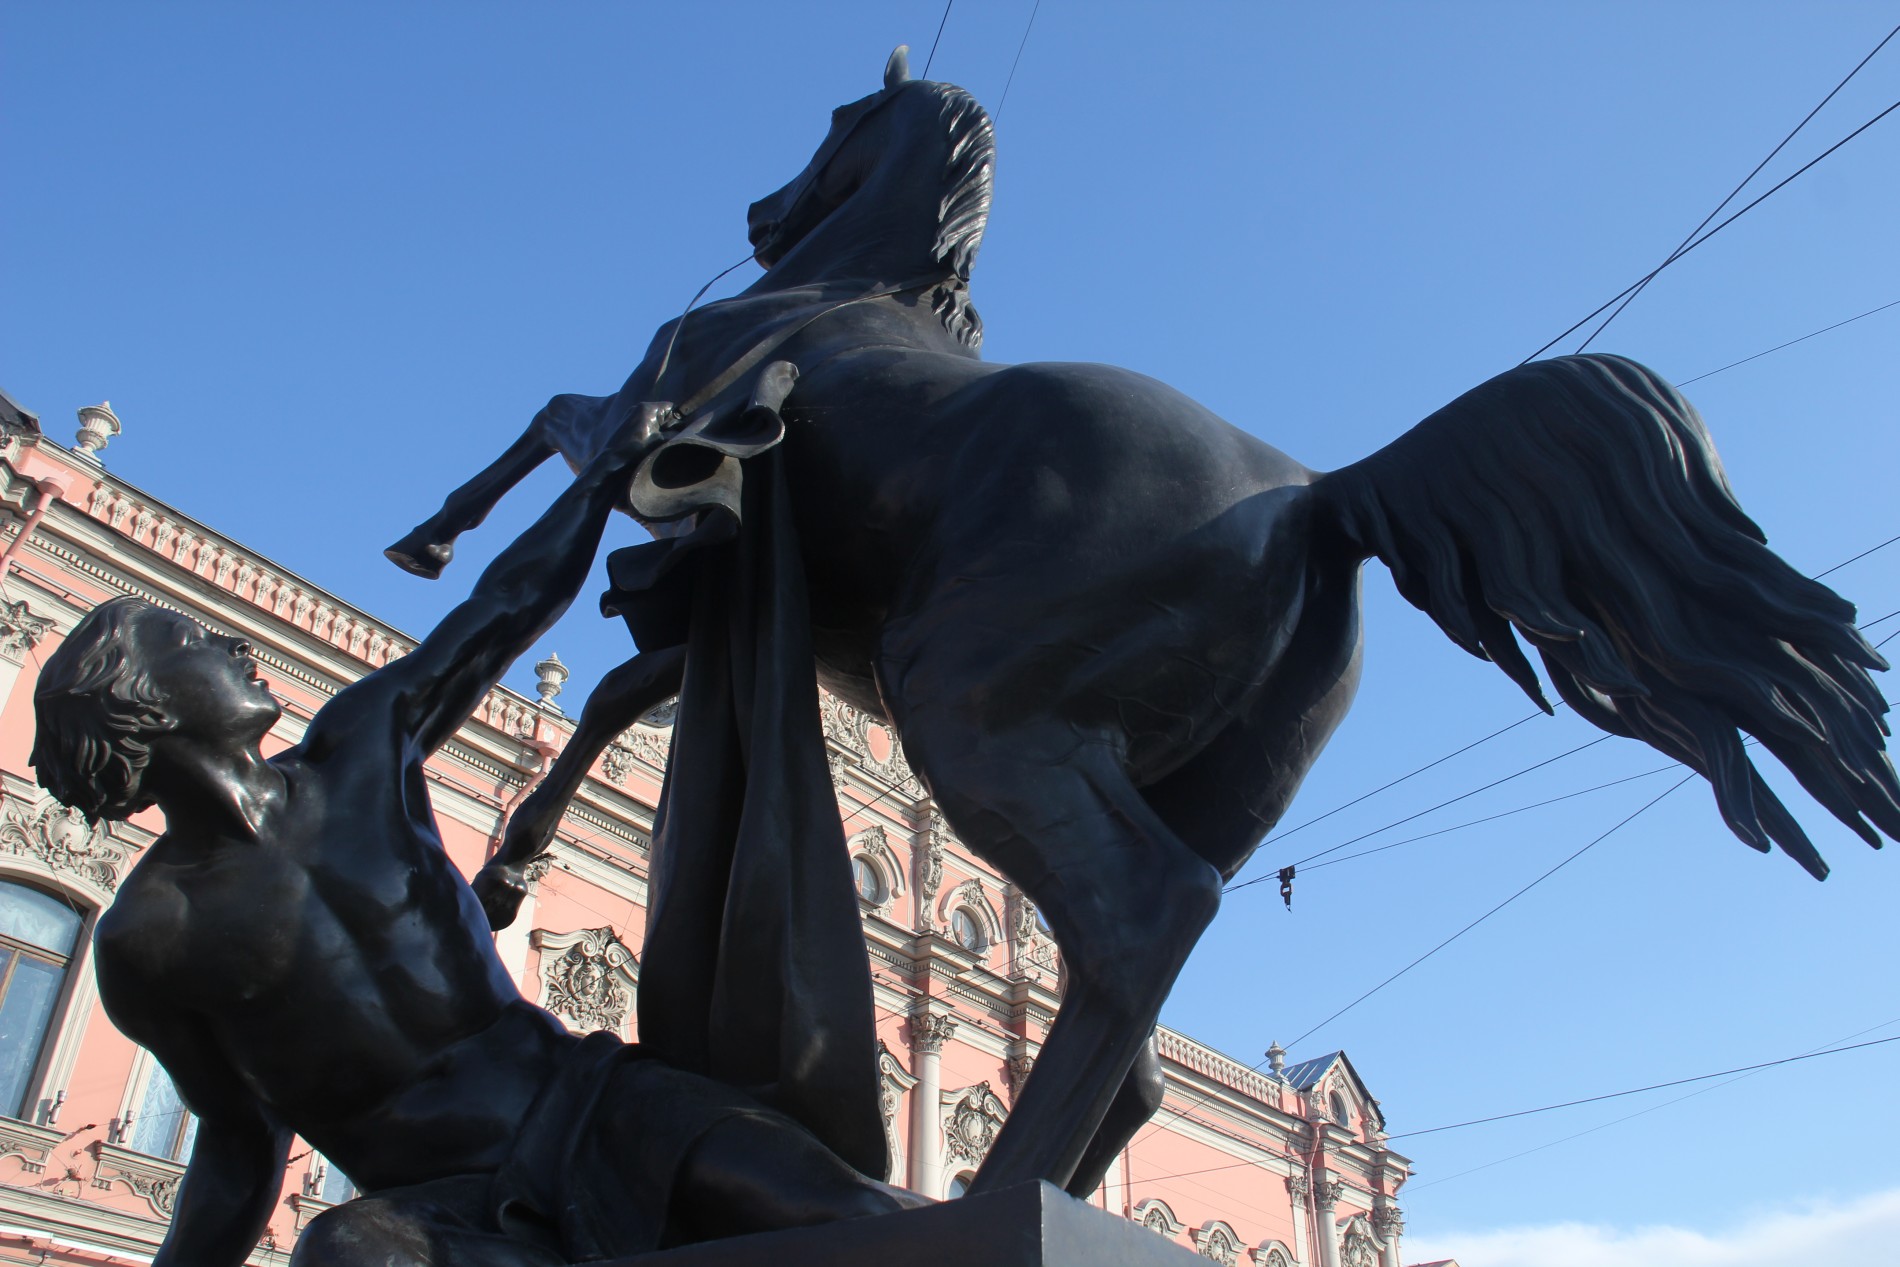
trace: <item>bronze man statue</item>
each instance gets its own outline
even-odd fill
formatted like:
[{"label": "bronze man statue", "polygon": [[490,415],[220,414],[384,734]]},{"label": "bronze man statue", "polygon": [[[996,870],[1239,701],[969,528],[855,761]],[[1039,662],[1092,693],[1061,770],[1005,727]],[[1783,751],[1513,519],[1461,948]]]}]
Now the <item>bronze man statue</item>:
[{"label": "bronze man statue", "polygon": [[426,790],[423,761],[451,735],[515,659],[560,616],[584,580],[607,518],[650,437],[627,425],[416,650],[343,690],[312,719],[301,743],[267,760],[259,744],[281,713],[242,641],[132,597],[110,600],[88,615],[47,662],[36,696],[39,730],[33,761],[44,785],[94,818],[120,819],[156,802],[168,822],[97,927],[100,994],[115,1024],[160,1059],[201,1123],[158,1267],[235,1267],[251,1253],[279,1194],[293,1131],[342,1168],[363,1194],[312,1222],[292,1258],[297,1267],[541,1267],[619,1257],[671,1243],[889,1211],[906,1199],[848,1167],[796,1122],[723,1085],[669,1067],[606,1033],[579,1038],[521,997],[496,954],[480,904],[442,849]]}]

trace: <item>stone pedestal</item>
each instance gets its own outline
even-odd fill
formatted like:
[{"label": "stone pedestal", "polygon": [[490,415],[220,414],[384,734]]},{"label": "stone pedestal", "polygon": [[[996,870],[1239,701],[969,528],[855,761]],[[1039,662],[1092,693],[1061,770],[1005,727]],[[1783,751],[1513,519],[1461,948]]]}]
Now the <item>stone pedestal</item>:
[{"label": "stone pedestal", "polygon": [[1206,1260],[1146,1228],[1075,1199],[1046,1183],[1030,1184],[901,1213],[810,1228],[735,1238],[648,1255],[600,1267],[810,1267],[979,1267],[1195,1267]]}]

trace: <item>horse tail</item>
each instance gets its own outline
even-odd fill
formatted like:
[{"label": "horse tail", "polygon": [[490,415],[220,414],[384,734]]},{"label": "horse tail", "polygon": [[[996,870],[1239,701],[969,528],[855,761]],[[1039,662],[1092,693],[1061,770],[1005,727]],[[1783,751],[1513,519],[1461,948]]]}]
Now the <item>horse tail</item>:
[{"label": "horse tail", "polygon": [[1362,557],[1376,556],[1391,569],[1400,592],[1469,653],[1493,661],[1540,705],[1550,710],[1513,631],[1537,650],[1558,693],[1578,713],[1607,732],[1642,740],[1709,779],[1723,819],[1742,841],[1765,853],[1773,841],[1818,879],[1828,870],[1806,834],[1753,766],[1738,731],[1752,734],[1823,806],[1875,848],[1882,833],[1900,840],[1900,785],[1885,750],[1887,704],[1867,671],[1889,667],[1854,627],[1855,607],[1770,552],[1763,533],[1737,503],[1701,417],[1672,386],[1642,366],[1618,356],[1562,357],[1515,368],[1464,394],[1373,456],[1320,478],[1315,489],[1328,520]]}]

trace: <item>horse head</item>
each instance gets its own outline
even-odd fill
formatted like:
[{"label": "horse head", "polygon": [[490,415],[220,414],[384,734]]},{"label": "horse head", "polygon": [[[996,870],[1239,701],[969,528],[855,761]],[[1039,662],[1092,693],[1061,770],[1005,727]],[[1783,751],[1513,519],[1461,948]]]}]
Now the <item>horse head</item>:
[{"label": "horse head", "polygon": [[798,275],[789,285],[829,277],[881,274],[894,278],[926,272],[937,264],[958,281],[966,280],[988,216],[995,145],[989,117],[967,92],[950,84],[909,78],[907,48],[900,46],[888,60],[882,89],[833,111],[830,130],[804,169],[782,188],[752,204],[748,212],[748,235],[760,265]]}]

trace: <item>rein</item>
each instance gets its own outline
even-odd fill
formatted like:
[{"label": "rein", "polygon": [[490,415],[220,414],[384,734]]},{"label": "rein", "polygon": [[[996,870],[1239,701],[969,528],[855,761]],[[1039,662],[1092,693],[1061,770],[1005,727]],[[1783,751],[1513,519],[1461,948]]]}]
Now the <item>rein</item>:
[{"label": "rein", "polygon": [[673,412],[683,421],[704,407],[785,343],[816,321],[849,306],[942,283],[951,275],[946,272],[933,272],[921,277],[878,286],[846,299],[828,305],[766,335]]}]

